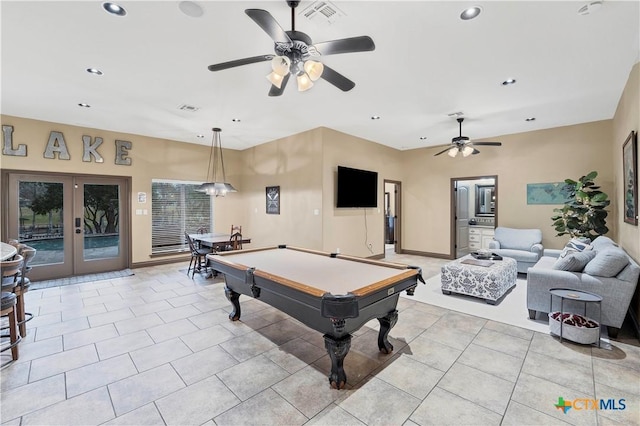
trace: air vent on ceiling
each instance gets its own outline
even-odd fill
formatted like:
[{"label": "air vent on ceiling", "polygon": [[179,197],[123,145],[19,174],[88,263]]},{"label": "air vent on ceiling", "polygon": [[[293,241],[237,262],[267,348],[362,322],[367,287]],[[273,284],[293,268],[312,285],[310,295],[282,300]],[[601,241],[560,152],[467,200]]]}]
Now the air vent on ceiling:
[{"label": "air vent on ceiling", "polygon": [[179,108],[177,109],[190,112],[194,112],[200,109],[197,107],[192,105],[184,104],[183,104],[177,107]]},{"label": "air vent on ceiling", "polygon": [[321,0],[313,3],[302,11],[302,15],[308,20],[332,24],[345,15],[342,11],[337,8],[337,6],[330,2]]}]

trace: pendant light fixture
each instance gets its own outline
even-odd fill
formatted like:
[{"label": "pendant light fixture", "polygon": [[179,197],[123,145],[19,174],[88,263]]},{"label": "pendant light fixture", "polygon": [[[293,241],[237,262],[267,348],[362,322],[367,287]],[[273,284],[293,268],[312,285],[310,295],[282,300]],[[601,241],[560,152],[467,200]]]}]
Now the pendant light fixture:
[{"label": "pendant light fixture", "polygon": [[[212,128],[213,134],[211,145],[210,157],[207,172],[207,181],[198,187],[198,190],[205,192],[209,195],[217,196],[224,196],[229,192],[238,192],[230,183],[226,182],[226,178],[224,166],[223,154],[220,135],[222,129],[218,128]],[[221,179],[218,178],[221,171]]]}]

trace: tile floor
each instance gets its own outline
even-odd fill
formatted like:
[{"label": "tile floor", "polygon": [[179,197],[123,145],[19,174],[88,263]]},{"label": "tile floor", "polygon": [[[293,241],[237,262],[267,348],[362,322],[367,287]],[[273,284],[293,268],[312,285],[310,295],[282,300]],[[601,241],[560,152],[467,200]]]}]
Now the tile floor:
[{"label": "tile floor", "polygon": [[[377,351],[377,320],[356,331],[344,366],[349,379],[348,390],[331,390],[327,378],[330,365],[321,334],[259,301],[242,296],[242,321],[228,321],[229,304],[224,295],[222,279],[187,278],[184,264],[135,269],[135,275],[29,291],[26,310],[36,314],[20,347],[20,359],[1,369],[1,423],[9,425],[56,424],[73,425],[230,425],[243,424],[410,425],[639,424],[640,415],[640,346],[613,340],[613,351],[563,342],[544,334],[400,298],[399,321],[390,333],[395,350],[390,356]],[[569,402],[580,398],[625,400],[625,410],[570,410],[566,414],[554,407],[560,397]],[[438,273],[443,260],[411,256],[394,256],[391,260],[421,265],[426,278]]]}]

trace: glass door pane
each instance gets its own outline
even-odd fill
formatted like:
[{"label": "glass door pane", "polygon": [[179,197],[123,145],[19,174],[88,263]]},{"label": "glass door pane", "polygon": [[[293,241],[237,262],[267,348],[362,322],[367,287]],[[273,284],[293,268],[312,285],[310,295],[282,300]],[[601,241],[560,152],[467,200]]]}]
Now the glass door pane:
[{"label": "glass door pane", "polygon": [[63,194],[63,183],[56,182],[19,181],[19,242],[30,245],[38,251],[38,256],[34,257],[31,266],[64,263],[65,259],[64,244],[64,217]]},{"label": "glass door pane", "polygon": [[83,260],[92,260],[118,257],[120,253],[119,212],[119,185],[84,184],[84,215],[83,219],[84,225]]}]

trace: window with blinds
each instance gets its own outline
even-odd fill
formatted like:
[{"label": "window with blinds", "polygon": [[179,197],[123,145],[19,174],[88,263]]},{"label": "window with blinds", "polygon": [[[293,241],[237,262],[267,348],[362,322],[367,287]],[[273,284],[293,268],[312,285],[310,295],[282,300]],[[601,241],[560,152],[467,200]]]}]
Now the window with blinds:
[{"label": "window with blinds", "polygon": [[213,220],[211,196],[196,190],[200,183],[177,181],[159,180],[153,179],[152,184],[152,254],[189,251],[188,243],[185,239],[185,233],[196,233],[200,230],[207,231],[212,228]]}]

